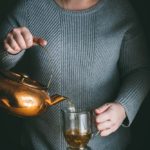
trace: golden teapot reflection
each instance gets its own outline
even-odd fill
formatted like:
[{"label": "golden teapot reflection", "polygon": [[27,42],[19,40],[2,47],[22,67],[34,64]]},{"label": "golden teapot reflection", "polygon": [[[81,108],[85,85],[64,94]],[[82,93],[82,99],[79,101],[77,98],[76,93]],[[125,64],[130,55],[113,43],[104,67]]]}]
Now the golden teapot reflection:
[{"label": "golden teapot reflection", "polygon": [[56,94],[51,96],[50,97],[46,87],[42,85],[38,82],[34,80],[33,80],[26,75],[4,70],[0,70],[0,106],[4,108],[9,112],[12,114],[23,117],[29,117],[36,116],[43,112],[45,109],[46,111],[47,106],[51,106],[56,104],[66,99],[66,97]]}]

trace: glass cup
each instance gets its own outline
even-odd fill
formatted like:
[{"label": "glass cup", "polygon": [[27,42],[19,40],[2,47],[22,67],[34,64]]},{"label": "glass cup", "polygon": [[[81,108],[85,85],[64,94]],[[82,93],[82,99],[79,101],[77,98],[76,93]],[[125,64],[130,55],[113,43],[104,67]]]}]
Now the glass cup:
[{"label": "glass cup", "polygon": [[74,112],[71,112],[66,109],[64,109],[63,111],[62,109],[63,119],[63,131],[65,139],[68,145],[68,146],[67,150],[90,150],[90,149],[87,145],[92,136],[92,121],[91,117],[92,115],[90,111],[79,109]]}]

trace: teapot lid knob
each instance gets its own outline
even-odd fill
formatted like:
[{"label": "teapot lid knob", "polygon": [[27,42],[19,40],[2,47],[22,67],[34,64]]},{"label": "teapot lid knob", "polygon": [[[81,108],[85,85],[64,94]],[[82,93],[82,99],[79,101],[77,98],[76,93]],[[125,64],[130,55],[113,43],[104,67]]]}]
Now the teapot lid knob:
[{"label": "teapot lid knob", "polygon": [[23,78],[29,78],[29,76],[25,74],[21,74]]},{"label": "teapot lid knob", "polygon": [[20,82],[23,83],[25,79],[28,79],[30,77],[28,75],[24,74],[19,74],[21,75],[21,79]]}]

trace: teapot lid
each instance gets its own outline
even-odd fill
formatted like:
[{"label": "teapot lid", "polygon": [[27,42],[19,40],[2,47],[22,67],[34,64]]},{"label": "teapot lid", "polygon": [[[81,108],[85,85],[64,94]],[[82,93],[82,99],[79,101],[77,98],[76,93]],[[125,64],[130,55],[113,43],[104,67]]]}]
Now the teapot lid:
[{"label": "teapot lid", "polygon": [[5,78],[16,82],[30,87],[33,88],[44,90],[48,89],[43,85],[36,81],[31,79],[28,75],[20,73],[16,73],[11,71],[5,70],[0,69],[0,74]]}]

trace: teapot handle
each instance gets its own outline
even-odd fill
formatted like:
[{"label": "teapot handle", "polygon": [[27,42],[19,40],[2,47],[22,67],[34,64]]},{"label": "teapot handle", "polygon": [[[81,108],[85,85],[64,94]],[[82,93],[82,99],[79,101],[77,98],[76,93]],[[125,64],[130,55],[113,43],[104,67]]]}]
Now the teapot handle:
[{"label": "teapot handle", "polygon": [[9,103],[8,99],[2,98],[0,101],[0,105],[3,107],[11,107]]}]

